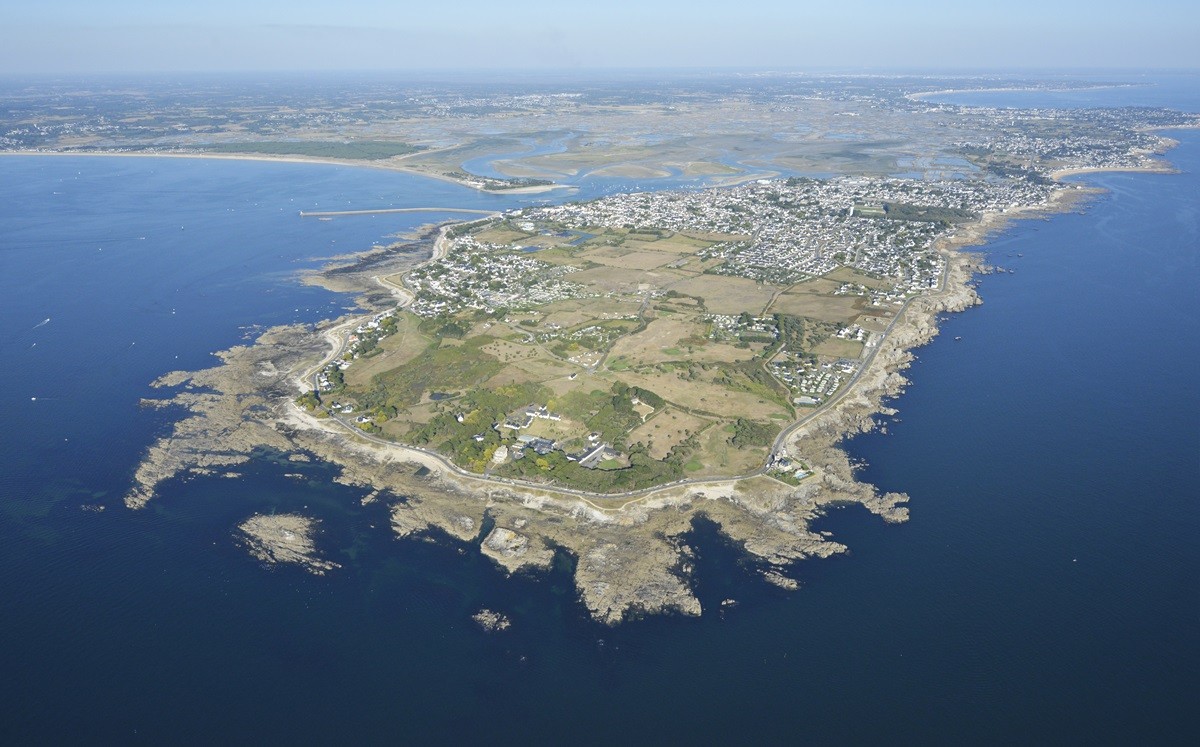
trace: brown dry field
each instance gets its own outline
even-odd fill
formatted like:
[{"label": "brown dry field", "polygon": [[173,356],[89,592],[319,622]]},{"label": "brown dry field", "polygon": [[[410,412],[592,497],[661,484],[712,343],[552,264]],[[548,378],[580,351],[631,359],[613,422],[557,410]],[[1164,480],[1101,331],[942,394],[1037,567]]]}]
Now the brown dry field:
[{"label": "brown dry field", "polygon": [[627,238],[623,245],[626,249],[651,250],[665,253],[678,254],[692,254],[701,249],[710,246],[713,242],[698,240],[679,234],[675,234],[666,238],[649,240],[642,240],[634,238]]},{"label": "brown dry field", "polygon": [[639,323],[635,314],[637,308],[633,303],[629,303],[626,309],[626,314],[619,316],[611,316],[604,318],[584,312],[560,312],[551,315],[542,320],[542,327],[541,331],[545,331],[546,325],[553,323],[560,325],[559,334],[582,330],[591,326],[601,326],[609,328],[625,327],[632,329]]},{"label": "brown dry field", "polygon": [[510,363],[483,384],[484,388],[492,388],[514,384],[541,382],[565,376],[580,369],[572,365],[560,362],[540,350],[533,356]]},{"label": "brown dry field", "polygon": [[[574,256],[577,252],[576,250],[554,245],[548,245],[551,247],[535,253],[531,255],[538,260],[552,265],[567,266],[578,266],[581,261],[578,257]],[[531,240],[525,245],[541,245],[539,242]],[[550,237],[542,237],[549,241]]]},{"label": "brown dry field", "polygon": [[868,331],[877,332],[881,332],[885,330],[893,317],[894,312],[887,311],[880,309],[870,308],[865,312],[855,322]]},{"label": "brown dry field", "polygon": [[704,363],[731,363],[745,360],[749,360],[766,348],[766,344],[758,343],[752,343],[749,348],[739,348],[729,343],[710,341],[704,346],[690,346],[686,348],[684,359]]},{"label": "brown dry field", "polygon": [[498,226],[478,233],[474,235],[477,240],[481,242],[497,244],[523,243],[529,243],[536,237],[524,232],[498,225]]},{"label": "brown dry field", "polygon": [[669,401],[690,409],[719,413],[735,413],[739,416],[759,420],[768,420],[772,414],[783,412],[780,406],[751,393],[733,390],[707,381],[686,381],[674,372],[666,373],[657,372],[643,373],[625,371],[615,375],[629,386],[638,386],[656,393]]},{"label": "brown dry field", "polygon": [[[576,310],[568,311],[564,310],[550,313],[541,319],[540,327],[538,331],[545,329],[549,324],[557,324],[561,329],[566,329],[578,326],[597,319],[595,316],[580,310]],[[631,309],[635,308],[631,304]]]},{"label": "brown dry field", "polygon": [[[635,316],[641,303],[641,298],[606,297],[593,297],[558,301],[538,308],[545,314],[545,321],[552,321],[555,314],[560,313],[577,316],[581,321],[610,318]],[[578,274],[570,276],[573,282]],[[601,272],[606,271],[600,267]]]},{"label": "brown dry field", "polygon": [[557,441],[575,438],[585,438],[588,432],[587,428],[584,424],[564,417],[560,422],[547,419],[535,419],[528,429],[520,431],[520,433],[542,438],[546,438]]},{"label": "brown dry field", "polygon": [[667,287],[682,293],[702,297],[709,313],[720,314],[738,314],[744,311],[757,315],[762,312],[780,286],[760,284],[752,280],[738,277],[707,275],[701,275],[682,280]]},{"label": "brown dry field", "polygon": [[798,293],[826,294],[831,295],[837,291],[841,286],[843,282],[822,278],[812,278],[801,282],[788,289],[789,292]]},{"label": "brown dry field", "polygon": [[832,296],[806,292],[802,293],[788,292],[780,295],[768,311],[772,313],[783,313],[835,322],[847,323],[857,318],[861,312],[861,298],[853,296]]},{"label": "brown dry field", "polygon": [[857,359],[862,353],[864,346],[861,342],[836,338],[829,338],[814,348],[812,352],[818,355],[842,358],[846,358]]},{"label": "brown dry field", "polygon": [[[686,360],[699,362],[726,363],[751,359],[762,349],[764,345],[754,345],[746,349],[727,344],[710,341],[701,345],[686,345],[680,341],[692,335],[703,337],[706,331],[706,325],[692,320],[685,315],[660,317],[650,322],[645,330],[636,335],[621,337],[614,345],[610,353],[609,361],[624,358],[635,365],[643,363],[650,364],[673,360]],[[679,352],[671,353],[665,351],[675,348]]]},{"label": "brown dry field", "polygon": [[659,460],[664,459],[672,447],[689,437],[685,432],[696,433],[711,423],[711,421],[668,407],[633,430],[628,437],[629,443],[641,443],[649,445],[649,453],[652,458]]},{"label": "brown dry field", "polygon": [[543,319],[541,311],[546,307],[537,309],[514,311],[506,317],[512,322],[503,322],[506,329],[505,335],[509,336],[514,335],[520,335],[517,339],[524,340],[526,336],[535,332],[535,328],[529,327],[519,326],[518,323],[525,320],[531,320],[537,324],[541,323]]},{"label": "brown dry field", "polygon": [[576,379],[570,380],[566,375],[550,380],[545,381],[544,385],[552,391],[555,397],[560,398],[569,392],[577,390],[585,392],[590,392],[595,390],[608,391],[612,386],[611,378],[588,373],[576,368],[573,372],[578,372]]},{"label": "brown dry field", "polygon": [[559,360],[544,352],[540,352],[537,356],[514,364],[514,366],[528,372],[539,381],[544,381],[564,377],[581,370],[579,367]]},{"label": "brown dry field", "polygon": [[504,340],[497,340],[482,347],[483,352],[493,356],[502,362],[509,363],[525,360],[536,356],[538,352],[537,348]]},{"label": "brown dry field", "polygon": [[588,286],[591,291],[600,293],[609,292],[634,293],[638,291],[641,284],[648,284],[659,287],[665,287],[688,276],[676,271],[662,269],[655,271],[632,271],[611,267],[603,266],[573,273],[567,277],[570,281]]},{"label": "brown dry field", "polygon": [[693,335],[704,335],[705,325],[680,318],[667,317],[656,319],[650,322],[645,330],[635,335],[626,335],[615,342],[610,352],[612,358],[623,356],[636,362],[653,363],[679,358],[679,355],[669,355],[663,352],[663,348],[677,347],[680,339]]},{"label": "brown dry field", "polygon": [[763,447],[751,449],[739,449],[728,441],[733,435],[726,431],[726,423],[717,423],[702,433],[700,438],[699,459],[705,467],[694,476],[718,476],[744,474],[753,471],[762,466],[767,454],[767,449]]},{"label": "brown dry field", "polygon": [[891,288],[893,283],[887,280],[874,278],[848,267],[841,267],[823,276],[834,281],[849,283],[856,283],[877,290],[887,290]]},{"label": "brown dry field", "polygon": [[703,313],[704,309],[697,299],[689,296],[679,296],[672,298],[662,297],[655,299],[653,304],[656,311],[661,311],[660,307],[666,306],[672,312],[686,314],[698,314]]},{"label": "brown dry field", "polygon": [[667,268],[676,269],[693,274],[699,274],[709,268],[719,265],[723,260],[716,258],[705,260],[695,256],[689,256],[685,255],[667,264]]},{"label": "brown dry field", "polygon": [[681,232],[677,235],[708,243],[716,243],[729,241],[734,242],[747,240],[751,237],[743,234],[736,234],[712,233],[696,231]]},{"label": "brown dry field", "polygon": [[431,344],[432,339],[418,332],[416,320],[410,314],[399,314],[398,319],[398,331],[381,342],[379,346],[383,353],[357,361],[344,372],[346,384],[351,388],[361,389],[369,386],[371,379],[377,374],[397,367],[418,355]]},{"label": "brown dry field", "polygon": [[636,270],[647,270],[657,268],[674,261],[675,257],[669,254],[651,251],[639,251],[621,247],[605,247],[588,251],[584,256],[587,259],[597,263],[613,267]]},{"label": "brown dry field", "polygon": [[382,424],[381,428],[385,437],[402,440],[409,431],[414,422],[402,415],[401,417],[390,420]]},{"label": "brown dry field", "polygon": [[381,426],[385,434],[401,438],[411,427],[426,423],[434,417],[433,404],[428,402],[405,409],[395,418],[387,421]]},{"label": "brown dry field", "polygon": [[492,320],[480,321],[471,325],[469,332],[463,337],[468,338],[483,335],[498,338],[502,338],[512,334],[512,330],[504,325]]},{"label": "brown dry field", "polygon": [[652,270],[640,271],[638,277],[641,283],[652,288],[659,289],[663,289],[680,280],[689,278],[695,276],[695,274],[674,269],[669,269],[664,267]]},{"label": "brown dry field", "polygon": [[630,273],[614,272],[614,268],[603,266],[570,274],[570,281],[587,286],[590,291],[602,293],[612,292],[625,293],[636,293],[640,281],[638,278],[630,277]]}]

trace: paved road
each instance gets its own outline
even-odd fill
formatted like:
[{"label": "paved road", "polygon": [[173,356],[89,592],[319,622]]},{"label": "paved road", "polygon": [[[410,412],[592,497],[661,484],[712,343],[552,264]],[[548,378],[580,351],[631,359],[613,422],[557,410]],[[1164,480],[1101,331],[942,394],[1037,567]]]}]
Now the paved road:
[{"label": "paved road", "polygon": [[[425,448],[396,442],[369,434],[336,415],[332,419],[354,436],[373,443],[394,449],[414,451],[435,459],[442,468],[455,475],[475,481],[505,485],[520,489],[530,489],[579,498],[595,509],[603,511],[617,511],[654,493],[677,487],[726,484],[764,475],[768,470],[768,463],[753,471],[742,475],[714,478],[689,478],[641,489],[610,494],[603,494],[557,486],[549,486],[532,482],[492,476],[484,476],[461,468],[439,453]],[[818,408],[782,431],[773,442],[771,454],[775,453],[796,431],[842,399],[853,387],[871,364],[886,338],[907,309],[913,298],[909,298],[897,313],[854,376],[838,394]],[[608,502],[625,501],[619,505],[600,505],[595,500]]]},{"label": "paved road", "polygon": [[[846,396],[869,368],[874,359],[888,337],[914,300],[929,297],[924,295],[909,297],[894,316],[892,320],[882,333],[868,355],[854,375],[838,393],[815,410],[786,428],[777,436],[772,446],[772,453],[776,453],[797,430]],[[949,273],[949,261],[947,258],[939,284],[937,293],[931,295],[940,295],[945,292],[946,279]]]},{"label": "paved road", "polygon": [[[331,418],[353,436],[388,448],[414,451],[433,459],[446,471],[463,478],[479,482],[504,485],[519,489],[534,490],[579,498],[593,508],[603,511],[617,511],[654,493],[672,488],[706,485],[723,485],[763,475],[767,472],[771,457],[781,448],[794,433],[848,395],[869,368],[886,340],[914,300],[925,296],[914,296],[907,299],[881,334],[854,375],[837,394],[810,413],[783,429],[774,440],[767,462],[754,471],[741,475],[716,478],[687,478],[642,489],[610,494],[605,494],[475,473],[461,468],[439,453],[425,448],[396,442],[368,434],[336,414]],[[341,355],[347,343],[342,337],[342,343],[317,367],[306,374],[305,379],[312,378],[315,390],[317,373],[330,361]],[[434,259],[445,255],[444,231],[435,243]],[[950,264],[947,260],[936,296],[944,292]],[[359,318],[338,326],[345,327],[362,322]],[[617,505],[600,505],[596,499],[607,503],[625,501]],[[639,312],[639,316],[649,300],[648,293]]]},{"label": "paved road", "polygon": [[862,363],[848,382],[831,398],[807,415],[785,428],[776,438],[772,445],[772,453],[777,452],[795,432],[813,419],[838,402],[851,392],[854,386],[866,372],[884,343],[915,297],[909,297],[872,347],[867,357]]}]

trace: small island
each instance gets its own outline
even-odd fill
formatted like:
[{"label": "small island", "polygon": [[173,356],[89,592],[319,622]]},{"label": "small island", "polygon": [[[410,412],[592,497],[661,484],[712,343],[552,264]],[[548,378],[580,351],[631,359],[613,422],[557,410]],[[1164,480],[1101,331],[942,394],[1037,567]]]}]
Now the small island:
[{"label": "small island", "polygon": [[323,575],[327,572],[339,568],[338,564],[321,558],[316,550],[314,538],[319,523],[310,518],[295,514],[261,514],[250,517],[238,526],[242,541],[251,555],[267,565],[282,564],[295,564],[316,575]]}]

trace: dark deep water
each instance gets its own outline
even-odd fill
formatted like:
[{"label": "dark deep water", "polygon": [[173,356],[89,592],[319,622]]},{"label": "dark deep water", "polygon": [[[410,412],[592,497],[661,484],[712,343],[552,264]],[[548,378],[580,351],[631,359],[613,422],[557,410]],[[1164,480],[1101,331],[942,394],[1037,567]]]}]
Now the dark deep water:
[{"label": "dark deep water", "polygon": [[[239,325],[318,320],[344,307],[346,299],[290,281],[290,272],[320,256],[364,247],[427,217],[300,221],[294,211],[321,203],[493,206],[513,201],[393,174],[318,166],[134,159],[0,158],[0,290],[3,294],[0,509],[0,740],[8,744],[74,742],[575,741],[752,741],[1190,742],[1200,725],[1200,434],[1199,355],[1200,133],[1188,132],[1170,156],[1185,174],[1112,174],[1085,180],[1109,190],[1079,213],[1023,223],[985,248],[993,262],[1016,272],[982,278],[983,306],[947,319],[942,336],[921,351],[890,433],[859,437],[850,446],[868,481],[912,495],[912,521],[889,527],[857,508],[835,512],[822,523],[853,550],[849,556],[800,564],[801,591],[788,594],[758,582],[708,525],[698,528],[698,593],[708,613],[700,620],[657,618],[606,630],[584,619],[564,568],[544,578],[504,580],[485,558],[452,542],[395,541],[383,506],[360,507],[361,492],[331,483],[331,470],[307,464],[303,482],[282,477],[298,467],[259,459],[244,480],[202,479],[173,483],[143,512],[126,512],[119,503],[141,450],[167,425],[171,414],[137,408],[149,381],[167,370],[207,365],[208,353],[241,340]],[[265,569],[232,543],[234,526],[252,512],[303,508],[325,520],[321,546],[346,568],[322,579],[289,568]],[[487,636],[468,619],[482,605],[509,613],[514,629]],[[726,596],[742,603],[723,615],[715,609]]]}]

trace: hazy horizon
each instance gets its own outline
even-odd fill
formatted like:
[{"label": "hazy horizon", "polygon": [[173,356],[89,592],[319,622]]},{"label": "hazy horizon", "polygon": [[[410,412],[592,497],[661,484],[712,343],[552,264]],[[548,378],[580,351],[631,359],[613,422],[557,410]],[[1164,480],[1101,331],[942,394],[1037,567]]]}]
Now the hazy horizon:
[{"label": "hazy horizon", "polygon": [[251,4],[215,0],[200,7],[174,7],[137,0],[118,0],[100,5],[79,0],[62,0],[53,4],[8,9],[0,37],[0,74],[288,72],[296,71],[461,72],[504,69],[552,72],[654,69],[748,69],[878,71],[1186,70],[1200,68],[1200,9],[1170,0],[1151,0],[1138,4],[1069,0],[1054,4],[1015,0],[1004,7],[977,8],[942,0],[900,5],[874,0],[851,0],[841,3],[788,3],[757,0],[735,4],[705,0],[616,1],[601,7],[578,7],[541,0],[516,0],[504,4],[462,0],[446,11],[445,6],[402,7],[373,0],[352,0],[338,5],[312,0],[264,0]]}]

